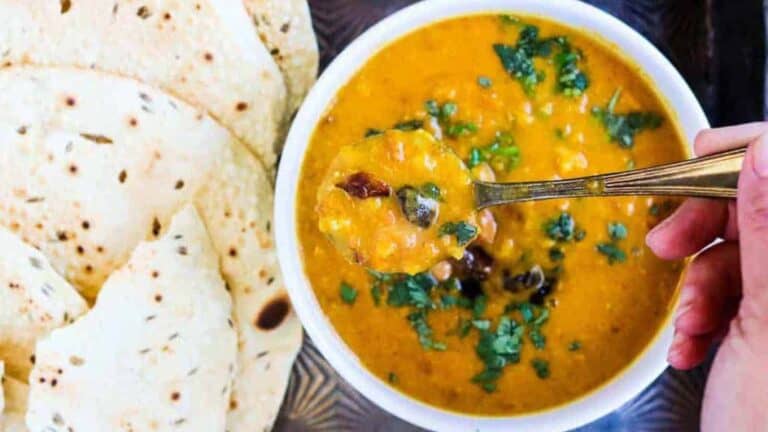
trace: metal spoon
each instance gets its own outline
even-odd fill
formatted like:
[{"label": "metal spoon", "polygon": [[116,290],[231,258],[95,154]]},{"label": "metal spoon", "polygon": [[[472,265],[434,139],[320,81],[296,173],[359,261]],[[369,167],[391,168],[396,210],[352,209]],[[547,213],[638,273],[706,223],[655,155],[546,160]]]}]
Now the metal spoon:
[{"label": "metal spoon", "polygon": [[643,195],[665,195],[718,198],[735,198],[739,175],[743,163],[746,147],[725,152],[679,162],[635,170],[563,180],[513,183],[491,183],[478,181],[474,183],[476,204],[479,209],[499,205],[527,201],[533,201],[559,198]]}]

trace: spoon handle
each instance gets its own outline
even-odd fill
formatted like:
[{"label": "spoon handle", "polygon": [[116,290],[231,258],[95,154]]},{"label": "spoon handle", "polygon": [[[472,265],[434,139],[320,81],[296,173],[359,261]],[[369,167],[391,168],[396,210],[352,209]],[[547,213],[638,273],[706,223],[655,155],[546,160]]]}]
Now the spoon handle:
[{"label": "spoon handle", "polygon": [[555,181],[504,183],[475,182],[475,192],[476,206],[480,208],[519,202],[561,198],[630,195],[665,195],[718,198],[735,198],[740,170],[742,166],[746,147],[725,152],[679,162],[630,171]]}]

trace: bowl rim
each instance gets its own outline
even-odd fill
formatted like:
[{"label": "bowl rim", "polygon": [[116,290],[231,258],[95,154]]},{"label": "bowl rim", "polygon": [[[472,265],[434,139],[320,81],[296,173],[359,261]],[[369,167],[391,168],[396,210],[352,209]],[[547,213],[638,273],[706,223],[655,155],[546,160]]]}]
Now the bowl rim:
[{"label": "bowl rim", "polygon": [[595,7],[575,0],[475,0],[469,2],[450,0],[426,0],[405,8],[374,25],[351,43],[328,67],[312,89],[293,121],[282,155],[276,183],[274,222],[279,263],[293,307],[313,342],[335,370],[357,390],[374,403],[396,416],[424,428],[443,431],[456,430],[500,431],[517,430],[567,430],[589,423],[613,411],[638,394],[656,379],[667,367],[666,352],[672,341],[672,325],[669,317],[643,352],[619,374],[589,393],[562,405],[536,412],[506,417],[469,415],[434,407],[392,388],[370,372],[337,333],[321,308],[304,270],[297,231],[295,197],[305,152],[317,123],[342,86],[375,54],[392,42],[417,29],[449,18],[482,13],[518,13],[542,16],[599,36],[610,42],[642,70],[677,117],[677,122],[690,146],[699,130],[710,127],[708,121],[696,97],[675,68],[652,44],[625,23]]}]

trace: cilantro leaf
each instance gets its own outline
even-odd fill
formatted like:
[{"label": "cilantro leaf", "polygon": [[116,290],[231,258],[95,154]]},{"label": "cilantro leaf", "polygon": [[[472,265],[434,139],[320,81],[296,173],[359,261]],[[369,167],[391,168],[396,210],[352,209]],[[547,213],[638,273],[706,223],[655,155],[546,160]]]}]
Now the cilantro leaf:
[{"label": "cilantro leaf", "polygon": [[553,247],[549,249],[549,257],[551,261],[556,262],[562,261],[565,257],[565,255],[562,249],[558,247]]},{"label": "cilantro leaf", "polygon": [[449,222],[442,225],[439,230],[439,235],[454,235],[456,238],[459,246],[464,246],[473,240],[476,236],[478,232],[477,227],[465,222],[462,221],[458,222]]},{"label": "cilantro leaf", "polygon": [[555,56],[554,62],[557,72],[557,91],[569,97],[574,97],[582,95],[589,85],[589,81],[585,73],[579,69],[578,64],[582,57],[580,53],[572,49],[568,41],[562,38],[561,48],[561,52]]},{"label": "cilantro leaf", "polygon": [[559,217],[548,220],[544,225],[543,228],[548,237],[553,240],[563,242],[572,240],[574,238],[575,228],[575,222],[572,216],[566,212],[562,212]]},{"label": "cilantro leaf", "polygon": [[609,264],[613,265],[615,263],[622,263],[626,261],[627,257],[626,253],[613,243],[599,243],[597,247],[598,252],[604,255],[608,258]]},{"label": "cilantro leaf", "polygon": [[548,361],[538,358],[536,358],[531,361],[531,364],[535,371],[537,375],[540,379],[544,379],[548,378],[550,374],[549,363]]},{"label": "cilantro leaf", "polygon": [[425,349],[430,350],[443,351],[447,348],[445,344],[441,342],[437,342],[432,339],[433,331],[427,322],[427,313],[423,309],[415,312],[410,313],[407,318],[413,328],[416,332],[420,343]]},{"label": "cilantro leaf", "polygon": [[446,132],[447,136],[451,138],[455,138],[472,134],[478,131],[477,125],[471,122],[460,122],[451,124],[446,128]]},{"label": "cilantro leaf", "polygon": [[569,344],[568,349],[569,351],[573,352],[577,351],[581,349],[581,342],[577,340],[574,340]]},{"label": "cilantro leaf", "polygon": [[634,147],[634,140],[636,135],[645,130],[654,129],[660,127],[663,121],[662,117],[655,113],[651,112],[646,112],[634,111],[623,114],[616,114],[614,111],[622,92],[618,88],[605,108],[597,107],[593,107],[592,112],[593,116],[601,122],[606,130],[611,142],[616,142],[620,147],[628,149]]},{"label": "cilantro leaf", "polygon": [[376,306],[380,306],[381,302],[381,289],[380,285],[376,284],[373,284],[371,288],[370,292],[375,305]]},{"label": "cilantro leaf", "polygon": [[492,85],[492,80],[489,78],[485,76],[480,76],[477,78],[477,82],[480,87],[487,89],[491,87]]},{"label": "cilantro leaf", "polygon": [[610,236],[613,240],[621,240],[626,239],[628,235],[628,231],[625,225],[619,222],[613,222],[608,224],[608,232]]},{"label": "cilantro leaf", "polygon": [[467,165],[470,169],[484,162],[488,162],[493,169],[497,172],[506,172],[518,166],[521,160],[521,155],[520,148],[514,143],[514,139],[511,134],[504,132],[497,132],[494,141],[490,144],[484,147],[473,147],[470,151],[469,157],[467,161]]},{"label": "cilantro leaf", "polygon": [[350,285],[345,282],[341,282],[339,290],[340,290],[340,296],[343,301],[348,304],[354,304],[356,300],[358,294],[357,290]]}]

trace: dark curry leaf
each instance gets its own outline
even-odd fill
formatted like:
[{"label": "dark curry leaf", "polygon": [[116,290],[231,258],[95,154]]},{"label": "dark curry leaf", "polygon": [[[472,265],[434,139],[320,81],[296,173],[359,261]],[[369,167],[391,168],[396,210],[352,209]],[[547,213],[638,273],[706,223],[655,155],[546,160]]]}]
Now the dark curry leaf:
[{"label": "dark curry leaf", "polygon": [[394,125],[393,128],[402,131],[414,131],[423,128],[423,121],[417,119],[415,120],[411,120],[400,122]]}]

